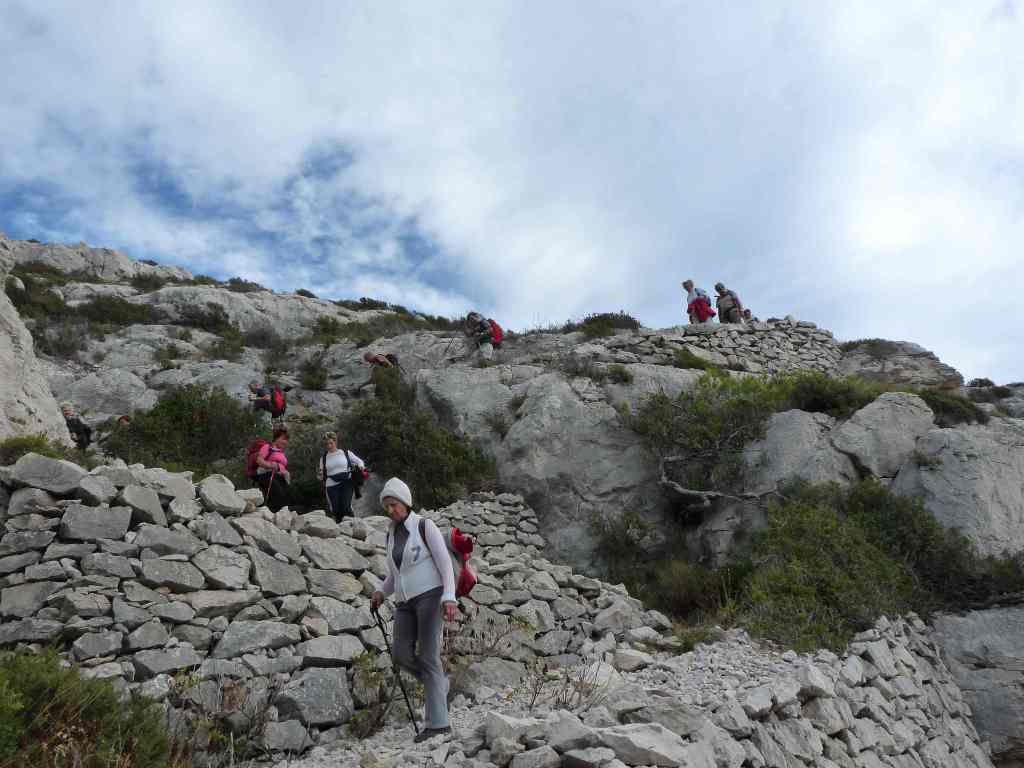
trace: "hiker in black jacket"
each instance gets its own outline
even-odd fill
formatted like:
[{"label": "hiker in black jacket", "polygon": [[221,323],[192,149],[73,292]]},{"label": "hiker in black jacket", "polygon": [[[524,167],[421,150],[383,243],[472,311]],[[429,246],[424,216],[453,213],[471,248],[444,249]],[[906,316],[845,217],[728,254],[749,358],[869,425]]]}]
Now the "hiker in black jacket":
[{"label": "hiker in black jacket", "polygon": [[84,451],[91,444],[92,438],[92,429],[82,421],[75,413],[71,403],[63,403],[61,407],[62,412],[71,437],[77,448]]}]

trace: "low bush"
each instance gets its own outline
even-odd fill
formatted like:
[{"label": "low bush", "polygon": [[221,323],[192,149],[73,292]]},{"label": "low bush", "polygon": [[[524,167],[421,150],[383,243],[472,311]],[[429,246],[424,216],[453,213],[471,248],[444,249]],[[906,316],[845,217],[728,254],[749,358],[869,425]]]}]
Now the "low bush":
[{"label": "low bush", "polygon": [[484,421],[499,438],[504,439],[511,428],[511,424],[508,415],[500,409],[495,410],[484,414]]},{"label": "low bush", "polygon": [[[338,336],[352,341],[359,347],[364,347],[382,338],[387,338],[410,332],[425,330],[438,329],[436,325],[432,325],[430,320],[409,314],[396,313],[388,315],[381,315],[364,322],[353,322],[340,324]],[[443,318],[435,318],[435,322],[445,325],[440,330],[449,330],[453,322]]]},{"label": "low bush", "polygon": [[211,389],[193,385],[171,388],[163,393],[151,410],[133,412],[130,424],[117,427],[107,439],[106,451],[131,463],[138,462],[175,471],[193,470],[200,477],[211,473],[214,462],[235,458],[243,446],[259,431],[256,416],[249,405],[229,395],[220,388]]},{"label": "low bush", "polygon": [[6,290],[8,297],[23,318],[36,318],[52,321],[73,315],[73,310],[66,305],[62,297],[42,281],[34,279],[30,276],[23,276],[24,290],[18,289],[9,283]]},{"label": "low bush", "polygon": [[269,292],[269,289],[255,282],[245,280],[238,277],[232,277],[227,282],[225,287],[230,291],[242,293],[261,292]]},{"label": "low bush", "polygon": [[803,371],[782,377],[782,386],[787,391],[779,410],[792,409],[824,413],[839,419],[847,418],[859,409],[872,402],[880,395],[887,390],[885,386],[865,381],[856,377],[833,378],[819,371]]},{"label": "low bush", "polygon": [[52,321],[42,319],[36,320],[30,329],[37,352],[66,359],[76,359],[78,352],[86,350],[86,340],[89,333],[88,325],[84,322],[67,318],[59,319]]},{"label": "low bush", "polygon": [[52,442],[43,434],[34,434],[7,438],[0,442],[0,466],[7,466],[13,464],[22,456],[29,453],[34,453],[51,458],[62,459],[68,458],[70,449]]},{"label": "low bush", "polygon": [[617,384],[628,384],[633,382],[634,378],[632,373],[624,365],[616,363],[609,366],[607,373],[608,379]]},{"label": "low bush", "polygon": [[178,359],[183,355],[182,351],[177,345],[172,342],[168,342],[153,351],[153,362],[160,366],[161,370],[167,370],[175,367]]},{"label": "low bush", "polygon": [[990,390],[997,399],[1001,399],[1010,397],[1014,394],[1012,389],[1007,386],[993,386]]},{"label": "low bush", "polygon": [[321,344],[325,346],[329,346],[335,343],[342,338],[342,329],[343,325],[337,318],[329,316],[320,316],[315,321],[310,339],[311,343]]},{"label": "low bush", "polygon": [[166,279],[154,274],[138,274],[131,279],[130,284],[137,290],[142,293],[149,293],[159,290],[165,286],[168,281]]},{"label": "low bush", "polygon": [[155,307],[145,304],[138,304],[132,303],[119,296],[98,296],[78,306],[75,310],[75,314],[85,319],[106,325],[124,326],[136,324],[153,324],[161,322],[162,318],[160,313]]},{"label": "low bush", "polygon": [[989,386],[980,388],[973,388],[968,391],[968,398],[974,402],[996,403],[1000,400],[1013,395],[1013,391],[1009,387],[1003,386]]},{"label": "low bush", "polygon": [[941,427],[949,427],[964,423],[976,422],[983,424],[988,423],[990,417],[973,402],[967,398],[955,393],[936,389],[920,389],[915,391],[934,412],[936,424]]},{"label": "low bush", "polygon": [[299,289],[295,291],[296,295],[311,299],[315,299],[318,297],[314,293],[308,290],[304,289]]},{"label": "low bush", "polygon": [[203,305],[190,304],[181,308],[179,321],[181,325],[193,327],[211,333],[221,335],[225,333],[237,330],[222,306],[212,302],[207,302]]},{"label": "low bush", "polygon": [[417,404],[414,389],[399,382],[392,393],[377,391],[377,396],[358,405],[339,421],[339,436],[347,436],[353,450],[381,477],[399,476],[410,484],[417,507],[436,508],[453,502],[467,491],[486,487],[493,483],[496,473],[495,460],[440,423],[431,411]]},{"label": "low bush", "polygon": [[193,277],[190,281],[184,281],[188,284],[197,285],[220,285],[219,281],[212,277],[204,274],[193,275]]},{"label": "low bush", "polygon": [[244,344],[242,336],[236,331],[224,332],[219,339],[215,341],[206,348],[205,352],[208,358],[214,360],[236,361],[240,359],[244,351]]},{"label": "low bush", "polygon": [[855,350],[863,352],[872,357],[879,359],[898,353],[900,348],[899,343],[879,338],[866,338],[843,342],[839,345],[842,352],[847,353]]},{"label": "low bush", "polygon": [[160,768],[168,765],[169,741],[160,705],[147,699],[133,697],[123,700],[110,681],[83,678],[75,667],[65,668],[54,651],[39,655],[7,652],[0,656],[0,764],[7,766],[76,766],[82,768]]},{"label": "low bush", "polygon": [[684,348],[675,351],[673,363],[674,367],[682,369],[711,370],[718,367],[689,350]]},{"label": "low bush", "polygon": [[580,331],[589,339],[605,337],[613,335],[620,330],[635,330],[641,327],[641,323],[630,315],[621,310],[615,313],[593,313],[586,316],[579,322],[569,321],[562,328],[562,333],[568,333],[576,331]]},{"label": "low bush", "polygon": [[307,389],[321,391],[326,388],[328,377],[328,372],[323,360],[324,355],[321,351],[313,354],[303,362],[300,371],[300,377],[301,385]]},{"label": "low bush", "polygon": [[982,377],[973,379],[968,382],[967,386],[974,388],[986,388],[995,386],[994,382],[991,379]]},{"label": "low bush", "polygon": [[69,282],[78,281],[94,281],[94,277],[80,272],[76,273],[66,273],[51,265],[40,261],[35,261],[15,265],[11,270],[10,274],[19,278],[26,284],[39,281],[48,284],[63,285]]}]

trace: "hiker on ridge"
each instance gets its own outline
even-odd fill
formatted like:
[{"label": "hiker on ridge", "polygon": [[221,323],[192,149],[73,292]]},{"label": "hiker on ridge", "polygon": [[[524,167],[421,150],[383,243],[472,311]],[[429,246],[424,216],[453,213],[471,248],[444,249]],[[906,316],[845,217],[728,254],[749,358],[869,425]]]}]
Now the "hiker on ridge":
[{"label": "hiker on ridge", "polygon": [[266,506],[275,513],[288,504],[289,496],[290,473],[287,468],[289,462],[283,450],[289,441],[288,428],[278,427],[273,432],[271,442],[262,446],[254,459],[257,466],[254,484],[263,492]]},{"label": "hiker on ridge", "polygon": [[466,318],[463,330],[467,340],[467,355],[472,355],[474,351],[479,350],[482,359],[489,360],[493,358],[493,337],[491,323],[479,313],[474,311],[469,313]]},{"label": "hiker on ridge", "polygon": [[701,324],[709,321],[717,313],[712,309],[709,296],[703,289],[696,287],[690,278],[680,283],[687,292],[687,309],[690,324]]},{"label": "hiker on ridge", "polygon": [[715,284],[715,289],[717,294],[716,304],[719,311],[719,323],[743,323],[743,307],[738,295],[733,291],[726,288],[723,283],[719,282]]},{"label": "hiker on ridge", "polygon": [[447,697],[449,684],[441,659],[442,621],[454,621],[457,614],[454,571],[443,535],[434,522],[413,512],[411,490],[401,479],[390,478],[379,495],[381,503],[392,522],[388,530],[385,555],[389,572],[381,587],[371,596],[371,606],[375,611],[387,596],[394,594],[397,602],[394,621],[394,662],[423,682],[425,690],[425,727],[415,739],[417,743],[450,731]]},{"label": "hiker on ridge", "polygon": [[357,473],[361,473],[365,466],[364,461],[349,450],[339,449],[337,435],[334,431],[323,432],[324,450],[317,468],[317,476],[324,484],[328,507],[328,512],[338,523],[345,517],[353,516],[351,505],[354,491],[357,485]]},{"label": "hiker on ridge", "polygon": [[76,447],[81,450],[86,450],[91,443],[92,439],[92,429],[86,424],[81,419],[74,411],[72,404],[69,401],[61,404],[61,410],[71,437]]}]

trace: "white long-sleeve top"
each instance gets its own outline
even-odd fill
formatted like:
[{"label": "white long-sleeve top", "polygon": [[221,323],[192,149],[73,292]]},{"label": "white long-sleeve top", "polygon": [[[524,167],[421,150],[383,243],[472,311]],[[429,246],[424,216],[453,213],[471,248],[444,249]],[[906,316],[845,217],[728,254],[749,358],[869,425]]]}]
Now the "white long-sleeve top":
[{"label": "white long-sleeve top", "polygon": [[[455,601],[455,578],[451,559],[441,531],[433,521],[426,519],[425,524],[426,543],[420,538],[419,523],[422,517],[411,510],[404,522],[397,524],[393,523],[389,532],[386,555],[389,571],[380,589],[385,596],[394,594],[397,602],[405,602],[429,590],[442,586],[442,601]],[[402,555],[400,569],[395,564],[392,549],[395,545],[394,529],[396,525],[404,525],[408,535]]]},{"label": "white long-sleeve top", "polygon": [[[330,478],[330,475],[344,473],[350,470],[350,468],[363,468],[365,465],[362,459],[350,451],[339,449],[326,453],[326,487],[332,487],[339,484]],[[321,475],[323,471],[323,461],[318,463],[318,475]],[[346,454],[350,462],[346,463]]]}]

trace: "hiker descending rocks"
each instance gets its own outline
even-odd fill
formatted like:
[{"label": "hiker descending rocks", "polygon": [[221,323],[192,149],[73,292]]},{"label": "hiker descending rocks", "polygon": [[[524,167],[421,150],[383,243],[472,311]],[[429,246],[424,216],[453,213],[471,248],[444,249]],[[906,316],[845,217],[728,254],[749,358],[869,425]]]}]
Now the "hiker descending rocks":
[{"label": "hiker descending rocks", "polygon": [[263,385],[258,381],[254,380],[249,383],[249,399],[252,403],[254,411],[266,422],[281,418],[287,410],[287,404],[285,393],[291,389],[288,385],[282,388],[279,384]]},{"label": "hiker descending rocks", "polygon": [[442,621],[454,621],[457,614],[454,569],[442,534],[436,524],[412,511],[412,495],[408,486],[399,478],[390,478],[381,492],[380,501],[392,523],[388,530],[385,554],[389,574],[370,600],[375,611],[387,596],[394,595],[396,602],[394,626],[394,660],[398,665],[412,674],[424,685],[426,727],[414,740],[419,742],[450,731],[447,697],[449,684],[441,659]]},{"label": "hiker descending rocks", "polygon": [[494,319],[485,319],[479,312],[471,312],[467,315],[464,325],[464,334],[467,338],[467,355],[471,355],[478,350],[482,359],[489,360],[493,357],[493,350],[501,345],[504,334],[502,329]]},{"label": "hiker descending rocks", "polygon": [[81,450],[86,450],[92,441],[92,429],[80,419],[78,415],[74,413],[73,407],[71,403],[67,402],[62,404],[61,409],[66,424],[73,442]]},{"label": "hiker descending rocks", "polygon": [[372,384],[375,388],[375,392],[379,395],[397,382],[398,373],[401,369],[397,355],[390,353],[383,353],[368,351],[363,355],[363,360],[372,367],[369,378],[355,388],[354,395],[359,396],[362,390]]},{"label": "hiker descending rocks", "polygon": [[715,284],[715,288],[717,295],[716,304],[719,311],[719,323],[743,323],[743,307],[739,297],[735,292],[726,288],[723,283],[719,282]]},{"label": "hiker descending rocks", "polygon": [[696,286],[690,278],[680,283],[687,292],[687,310],[690,324],[701,324],[709,321],[717,313],[712,309],[710,299],[706,291]]},{"label": "hiker descending rocks", "polygon": [[317,467],[317,476],[323,484],[329,514],[337,521],[353,515],[351,506],[353,495],[360,496],[363,482],[366,478],[365,465],[362,459],[350,451],[338,448],[338,440],[336,432],[325,432],[323,435],[324,449]]},{"label": "hiker descending rocks", "polygon": [[279,426],[273,432],[271,443],[260,437],[250,443],[247,451],[246,474],[252,481],[254,486],[263,492],[266,506],[275,513],[288,504],[290,477],[287,467],[289,463],[284,451],[289,439],[288,429]]}]

